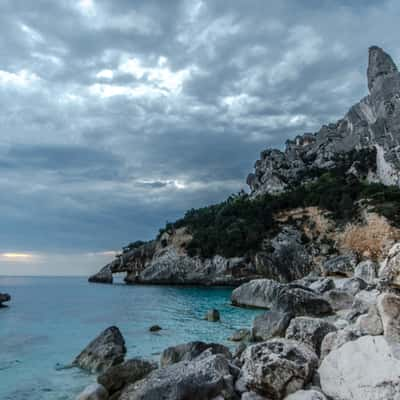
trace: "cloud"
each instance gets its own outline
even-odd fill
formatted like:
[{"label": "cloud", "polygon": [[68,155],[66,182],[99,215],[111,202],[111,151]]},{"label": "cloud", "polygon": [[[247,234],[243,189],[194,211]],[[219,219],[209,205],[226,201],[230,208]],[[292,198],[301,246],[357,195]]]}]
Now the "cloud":
[{"label": "cloud", "polygon": [[[340,118],[351,105],[367,93],[365,73],[368,46],[376,44],[384,47],[396,60],[400,60],[400,49],[395,36],[400,5],[395,0],[387,0],[377,5],[374,1],[327,2],[285,0],[276,2],[234,0],[229,2],[174,0],[121,0],[41,1],[5,0],[0,3],[0,46],[2,53],[0,68],[0,193],[0,242],[3,253],[33,254],[43,256],[35,265],[22,262],[18,271],[62,273],[92,270],[95,262],[101,265],[109,253],[134,240],[152,238],[163,224],[182,215],[186,209],[214,203],[245,187],[245,178],[261,151],[268,146],[282,147],[286,139],[305,132],[314,132],[320,125]],[[69,254],[76,268],[61,260]],[[11,266],[2,258],[3,273]]]}]

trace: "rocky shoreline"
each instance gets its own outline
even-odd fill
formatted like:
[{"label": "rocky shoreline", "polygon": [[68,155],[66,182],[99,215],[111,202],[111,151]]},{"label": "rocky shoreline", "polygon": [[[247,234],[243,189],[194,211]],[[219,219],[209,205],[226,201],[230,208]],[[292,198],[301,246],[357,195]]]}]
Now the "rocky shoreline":
[{"label": "rocky shoreline", "polygon": [[375,45],[369,49],[368,81],[369,95],[352,107],[342,120],[287,142],[285,151],[264,150],[247,180],[252,194],[233,196],[221,204],[191,211],[183,218],[161,230],[157,238],[147,243],[135,242],[123,249],[116,259],[89,278],[89,282],[112,283],[114,273],[126,273],[125,283],[180,285],[234,285],[231,300],[233,306],[262,308],[267,311],[235,333],[231,339],[240,343],[233,354],[222,344],[195,342],[177,345],[164,351],[157,366],[149,361],[134,359],[124,361],[126,351],[124,338],[116,327],[108,328],[75,359],[74,365],[99,374],[97,384],[86,389],[77,400],[328,400],[400,400],[400,390],[400,173],[400,74],[391,57]]},{"label": "rocky shoreline", "polygon": [[234,335],[240,343],[233,355],[226,346],[215,343],[192,342],[165,349],[157,366],[154,362],[137,359],[124,360],[126,352],[125,341],[117,327],[109,327],[74,360],[74,365],[98,374],[98,383],[87,388],[77,399],[150,400],[154,399],[177,400],[234,399],[257,400],[324,400],[328,399],[349,400],[397,400],[400,396],[400,287],[400,243],[396,243],[391,249],[386,259],[379,265],[369,259],[353,265],[352,258],[334,257],[321,268],[321,276],[313,273],[300,280],[287,284],[268,279],[251,280],[232,291],[232,305],[265,308],[266,312],[255,318],[251,327],[245,327]]}]

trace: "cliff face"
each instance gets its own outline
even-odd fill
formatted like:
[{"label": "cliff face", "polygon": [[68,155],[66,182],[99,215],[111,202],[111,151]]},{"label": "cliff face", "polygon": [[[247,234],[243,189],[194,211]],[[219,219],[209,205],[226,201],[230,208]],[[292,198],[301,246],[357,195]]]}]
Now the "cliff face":
[{"label": "cliff face", "polygon": [[312,177],[315,170],[336,168],[337,159],[354,150],[370,149],[375,152],[376,163],[374,167],[366,171],[358,168],[357,163],[350,165],[350,171],[355,171],[372,181],[377,181],[387,185],[400,185],[400,179],[400,75],[391,57],[378,47],[374,46],[369,49],[369,63],[367,72],[369,95],[350,108],[344,118],[335,123],[324,125],[317,133],[307,133],[292,140],[287,141],[285,152],[274,149],[268,149],[262,152],[260,158],[255,164],[255,172],[248,175],[247,182],[251,189],[254,196],[267,193],[274,194],[282,192],[306,181]]}]

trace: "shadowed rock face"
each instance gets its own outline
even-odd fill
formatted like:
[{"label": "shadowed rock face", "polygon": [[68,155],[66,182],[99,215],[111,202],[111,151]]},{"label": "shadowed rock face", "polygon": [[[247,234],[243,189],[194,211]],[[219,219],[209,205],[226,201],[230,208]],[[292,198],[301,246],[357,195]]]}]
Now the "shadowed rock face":
[{"label": "shadowed rock face", "polygon": [[400,184],[400,155],[397,148],[400,143],[400,75],[391,57],[378,47],[374,46],[369,49],[369,63],[367,72],[369,95],[353,106],[343,118],[335,123],[324,125],[317,133],[307,133],[292,140],[287,141],[285,151],[270,149],[263,151],[260,158],[255,165],[255,172],[249,175],[247,181],[254,196],[265,193],[279,193],[303,181],[311,178],[312,172],[318,169],[331,169],[335,167],[340,159],[353,150],[370,149],[374,152],[375,162],[370,165],[368,170],[355,163],[349,166],[349,171],[361,177],[387,184]]}]

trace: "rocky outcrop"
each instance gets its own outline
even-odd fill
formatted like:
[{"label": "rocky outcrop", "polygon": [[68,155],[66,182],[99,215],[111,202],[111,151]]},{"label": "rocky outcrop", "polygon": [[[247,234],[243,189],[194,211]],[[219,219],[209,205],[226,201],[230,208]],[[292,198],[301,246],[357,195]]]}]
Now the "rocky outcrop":
[{"label": "rocky outcrop", "polygon": [[9,302],[11,300],[11,296],[8,294],[4,293],[0,293],[0,307],[6,306],[5,305],[4,303]]},{"label": "rocky outcrop", "polygon": [[286,339],[272,339],[272,340],[248,347],[241,356],[242,366],[236,387],[239,392],[253,391],[268,398],[279,400],[292,393],[303,388],[311,379],[314,372],[318,365],[318,359],[314,352],[306,346],[298,342]]},{"label": "rocky outcrop", "polygon": [[132,385],[128,385],[122,392],[119,398],[121,400],[148,400],[152,399],[175,400],[196,400],[215,399],[219,398],[224,399],[233,399],[237,398],[234,390],[234,378],[235,370],[229,363],[226,358],[219,354],[198,358],[192,361],[182,361],[154,371],[144,379]]},{"label": "rocky outcrop", "polygon": [[342,276],[349,277],[353,276],[355,268],[357,264],[357,258],[353,255],[341,255],[329,259],[322,264],[322,273],[326,276]]},{"label": "rocky outcrop", "polygon": [[400,297],[396,295],[389,293],[382,293],[377,299],[377,306],[380,317],[381,317],[384,334],[388,339],[393,340],[400,342]]},{"label": "rocky outcrop", "polygon": [[375,281],[377,277],[379,267],[377,263],[371,260],[367,260],[360,262],[356,267],[356,268],[354,272],[354,276],[361,279],[367,283],[368,284],[373,284]]},{"label": "rocky outcrop", "polygon": [[109,265],[104,266],[99,272],[93,275],[88,278],[88,281],[92,283],[97,283],[112,284],[113,282],[113,276],[112,267]]},{"label": "rocky outcrop", "polygon": [[105,330],[96,338],[77,356],[73,362],[73,365],[92,372],[104,372],[109,368],[122,362],[123,362],[126,352],[125,341],[120,331],[117,327],[113,326]]},{"label": "rocky outcrop", "polygon": [[319,373],[322,390],[329,398],[336,400],[395,400],[400,398],[400,348],[398,343],[390,343],[382,336],[364,336],[356,340],[346,343],[339,348],[331,351],[329,355],[325,357],[319,369]]},{"label": "rocky outcrop", "polygon": [[131,359],[119,364],[111,367],[98,376],[97,380],[108,392],[111,395],[119,391],[129,384],[132,384],[146,377],[151,372],[157,368],[156,364],[140,359]]},{"label": "rocky outcrop", "polygon": [[390,250],[388,256],[383,263],[381,268],[379,272],[379,278],[381,285],[387,287],[391,288],[400,289],[400,243],[396,243]]},{"label": "rocky outcrop", "polygon": [[[337,167],[339,163],[345,166],[348,172],[358,177],[389,184],[398,185],[400,180],[400,159],[398,149],[400,142],[400,75],[391,57],[378,47],[374,46],[369,49],[369,63],[367,72],[369,95],[353,106],[343,118],[337,122],[325,125],[316,133],[307,133],[292,140],[287,140],[285,151],[269,149],[262,152],[260,158],[255,165],[255,172],[248,176],[247,181],[254,196],[266,193],[279,193],[313,178],[317,170],[327,170]],[[350,156],[353,149],[366,149],[369,153],[363,162]]]},{"label": "rocky outcrop", "polygon": [[330,314],[332,312],[332,308],[328,302],[308,288],[294,284],[283,284],[267,279],[259,279],[247,283],[234,290],[231,297],[233,305],[252,307],[264,308],[286,313],[296,316],[299,315],[318,316]]},{"label": "rocky outcrop", "polygon": [[189,361],[193,360],[199,356],[207,350],[213,354],[222,354],[227,358],[231,360],[232,356],[228,348],[220,344],[214,343],[206,343],[198,341],[196,342],[191,342],[167,348],[162,353],[160,359],[160,363],[161,367],[165,367],[182,361]]}]

